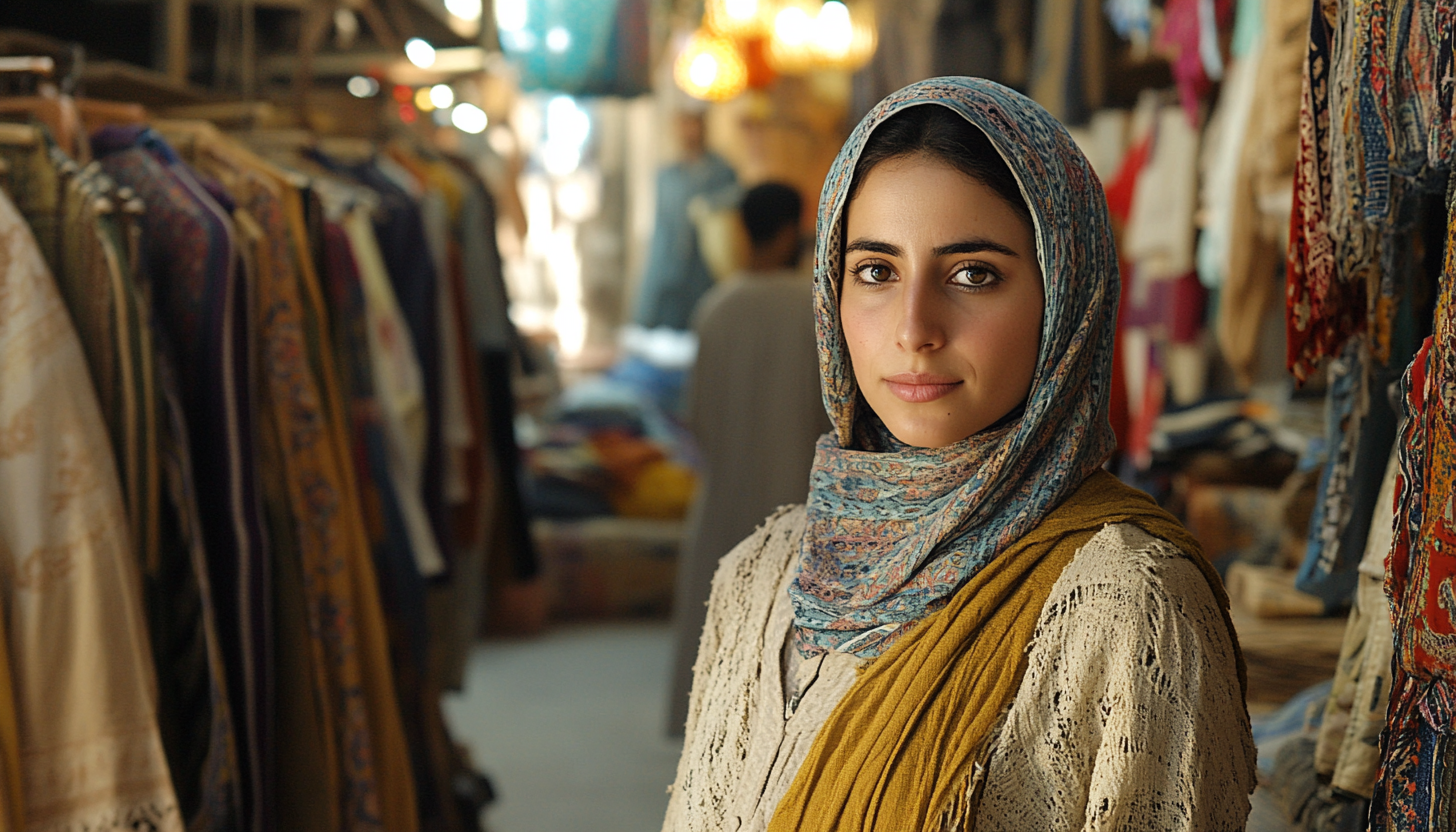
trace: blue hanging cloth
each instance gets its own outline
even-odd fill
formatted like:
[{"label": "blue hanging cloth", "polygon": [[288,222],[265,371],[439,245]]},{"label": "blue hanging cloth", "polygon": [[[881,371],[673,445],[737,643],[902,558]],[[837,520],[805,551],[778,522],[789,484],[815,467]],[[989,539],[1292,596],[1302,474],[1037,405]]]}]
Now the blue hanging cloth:
[{"label": "blue hanging cloth", "polygon": [[520,70],[523,89],[557,92],[572,95],[608,95],[635,96],[650,92],[648,0],[526,0],[527,13],[524,27],[499,32],[502,49]]}]

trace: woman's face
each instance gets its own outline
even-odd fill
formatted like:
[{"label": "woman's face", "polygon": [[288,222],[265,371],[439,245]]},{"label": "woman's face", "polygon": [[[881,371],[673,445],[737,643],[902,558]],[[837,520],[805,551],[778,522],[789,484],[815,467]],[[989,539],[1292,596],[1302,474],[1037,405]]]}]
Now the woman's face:
[{"label": "woman's face", "polygon": [[847,208],[846,242],[840,306],[842,323],[857,383],[867,402],[896,438],[912,447],[945,447],[991,426],[1027,398],[1036,367],[1045,298],[1032,227],[990,187],[927,155],[888,159],[872,168]]}]

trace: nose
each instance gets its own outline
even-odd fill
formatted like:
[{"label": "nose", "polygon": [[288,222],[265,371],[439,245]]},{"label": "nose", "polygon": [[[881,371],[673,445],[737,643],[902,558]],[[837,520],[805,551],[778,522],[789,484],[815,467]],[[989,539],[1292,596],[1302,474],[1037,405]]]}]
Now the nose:
[{"label": "nose", "polygon": [[900,295],[899,321],[896,331],[897,346],[904,351],[912,353],[931,352],[944,346],[946,337],[943,319],[944,309],[944,300],[937,291],[932,280],[911,280],[901,283],[904,288]]}]

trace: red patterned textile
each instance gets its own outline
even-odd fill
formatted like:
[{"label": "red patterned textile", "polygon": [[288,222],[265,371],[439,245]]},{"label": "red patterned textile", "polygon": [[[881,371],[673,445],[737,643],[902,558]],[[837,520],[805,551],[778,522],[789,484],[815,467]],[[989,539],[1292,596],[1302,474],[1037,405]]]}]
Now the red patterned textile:
[{"label": "red patterned textile", "polygon": [[1290,370],[1301,384],[1314,372],[1324,357],[1336,353],[1347,338],[1362,327],[1365,307],[1363,282],[1342,280],[1337,270],[1335,244],[1329,222],[1331,202],[1330,102],[1329,98],[1331,25],[1319,0],[1314,0],[1308,59],[1305,66],[1300,121],[1300,144],[1295,176],[1287,266],[1286,302],[1287,362]]}]

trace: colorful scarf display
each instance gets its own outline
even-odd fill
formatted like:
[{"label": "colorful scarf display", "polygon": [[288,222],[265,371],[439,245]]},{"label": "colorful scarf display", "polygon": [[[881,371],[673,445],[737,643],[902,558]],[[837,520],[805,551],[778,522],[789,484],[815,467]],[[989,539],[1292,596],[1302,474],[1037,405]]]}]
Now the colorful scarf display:
[{"label": "colorful scarf display", "polygon": [[[835,648],[869,658],[880,655],[908,628],[945,606],[954,592],[1015,541],[1035,527],[1107,459],[1115,444],[1107,413],[1120,278],[1101,184],[1066,129],[1040,106],[1006,87],[977,78],[940,78],[916,83],[888,97],[864,118],[847,141],[825,183],[818,219],[815,277],[816,319],[824,400],[835,430],[820,439],[813,468],[801,570],[791,585],[798,648],[807,655]],[[986,133],[1016,177],[1033,218],[1045,291],[1045,306],[1037,368],[1023,414],[1012,422],[939,449],[911,448],[895,440],[861,400],[850,364],[838,307],[845,205],[855,164],[874,128],[903,109],[925,105],[946,106]]]},{"label": "colorful scarf display", "polygon": [[1456,716],[1456,592],[1456,522],[1450,503],[1456,496],[1456,298],[1452,297],[1452,281],[1456,274],[1456,222],[1448,222],[1448,238],[1432,337],[1428,336],[1402,381],[1405,422],[1400,435],[1399,469],[1396,481],[1394,539],[1387,561],[1386,593],[1391,605],[1394,639],[1394,672],[1387,726],[1382,739],[1381,770],[1371,810],[1371,830],[1415,830],[1449,828],[1456,819],[1456,803],[1451,792],[1456,751],[1450,728]]}]

